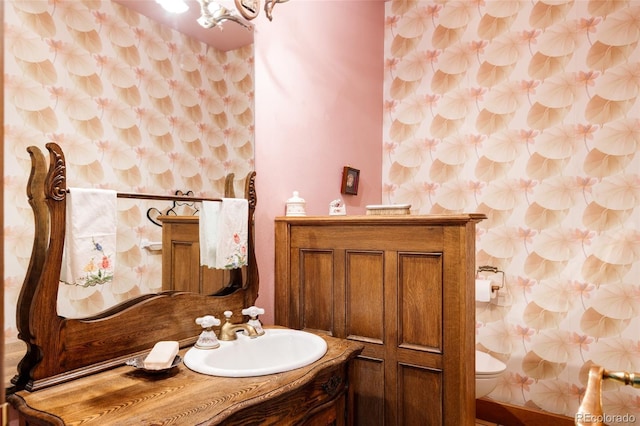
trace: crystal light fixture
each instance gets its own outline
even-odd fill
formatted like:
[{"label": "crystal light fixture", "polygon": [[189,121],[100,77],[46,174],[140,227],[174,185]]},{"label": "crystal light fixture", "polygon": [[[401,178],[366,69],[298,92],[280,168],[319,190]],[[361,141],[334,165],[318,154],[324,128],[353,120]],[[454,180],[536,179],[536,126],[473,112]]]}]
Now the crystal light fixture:
[{"label": "crystal light fixture", "polygon": [[201,15],[197,20],[200,25],[205,28],[212,28],[217,26],[222,29],[223,24],[228,21],[232,21],[237,23],[250,30],[252,29],[252,25],[238,11],[231,0],[198,0],[201,6]]},{"label": "crystal light fixture", "polygon": [[[254,19],[258,16],[261,5],[261,0],[197,0],[200,5],[200,17],[196,20],[202,27],[206,28],[219,27],[221,30],[223,24],[228,21],[236,22],[249,30],[254,29],[250,21]],[[185,0],[155,0],[166,10],[173,13],[182,13],[187,11],[189,7]],[[272,14],[275,4],[287,2],[289,0],[265,0],[264,10],[267,17],[270,21],[273,19]]]}]

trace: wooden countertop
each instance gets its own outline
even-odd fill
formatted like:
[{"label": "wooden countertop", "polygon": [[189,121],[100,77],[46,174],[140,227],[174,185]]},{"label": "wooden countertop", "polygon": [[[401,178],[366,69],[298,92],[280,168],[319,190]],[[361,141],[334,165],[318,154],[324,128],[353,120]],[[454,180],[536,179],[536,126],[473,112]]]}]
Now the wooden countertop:
[{"label": "wooden countertop", "polygon": [[319,360],[308,366],[287,372],[258,377],[240,378],[229,378],[209,376],[191,371],[182,363],[169,373],[154,375],[137,370],[129,366],[124,366],[33,392],[21,391],[8,397],[8,401],[25,417],[36,424],[78,425],[169,424],[218,424],[233,414],[298,389],[309,383],[322,372],[345,363],[359,354],[363,346],[355,342],[322,335],[328,345],[327,353]]}]

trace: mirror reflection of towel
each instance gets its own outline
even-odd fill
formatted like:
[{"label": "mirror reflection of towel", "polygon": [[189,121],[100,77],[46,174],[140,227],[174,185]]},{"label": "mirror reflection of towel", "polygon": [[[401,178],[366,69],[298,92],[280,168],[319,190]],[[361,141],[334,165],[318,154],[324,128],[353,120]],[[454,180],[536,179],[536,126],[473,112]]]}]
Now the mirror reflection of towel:
[{"label": "mirror reflection of towel", "polygon": [[116,191],[108,190],[71,188],[66,203],[66,226],[63,262],[60,281],[65,284],[87,288],[99,286],[112,281],[116,254],[117,198]]},{"label": "mirror reflection of towel", "polygon": [[200,212],[199,227],[200,261],[202,266],[219,269],[236,269],[248,264],[248,250],[247,246],[248,230],[248,203],[247,199],[229,198],[223,198],[221,202],[209,201],[203,201]]}]

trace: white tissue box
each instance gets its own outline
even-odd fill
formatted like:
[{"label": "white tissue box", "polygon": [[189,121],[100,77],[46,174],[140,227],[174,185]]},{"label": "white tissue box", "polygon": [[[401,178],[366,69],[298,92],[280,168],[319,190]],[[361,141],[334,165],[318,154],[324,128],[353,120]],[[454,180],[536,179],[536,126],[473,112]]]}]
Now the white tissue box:
[{"label": "white tissue box", "polygon": [[366,214],[369,215],[410,215],[410,210],[411,204],[391,204],[389,205],[367,205],[366,208],[367,209]]}]

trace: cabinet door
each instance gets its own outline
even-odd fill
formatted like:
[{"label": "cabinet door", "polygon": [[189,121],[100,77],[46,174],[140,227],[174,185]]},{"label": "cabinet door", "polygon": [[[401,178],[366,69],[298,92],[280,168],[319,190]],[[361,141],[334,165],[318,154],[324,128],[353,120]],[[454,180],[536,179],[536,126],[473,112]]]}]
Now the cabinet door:
[{"label": "cabinet door", "polygon": [[346,257],[345,304],[346,330],[345,337],[365,344],[365,349],[354,364],[356,378],[354,382],[356,424],[365,425],[421,424],[436,425],[442,423],[442,291],[442,252],[401,252],[394,249],[382,251],[348,251]]},{"label": "cabinet door", "polygon": [[163,290],[174,290],[200,293],[200,266],[199,243],[182,239],[173,239],[170,243],[170,249],[162,255],[168,257],[170,261],[170,268],[167,272],[166,276],[168,283],[167,287],[163,286]]}]

